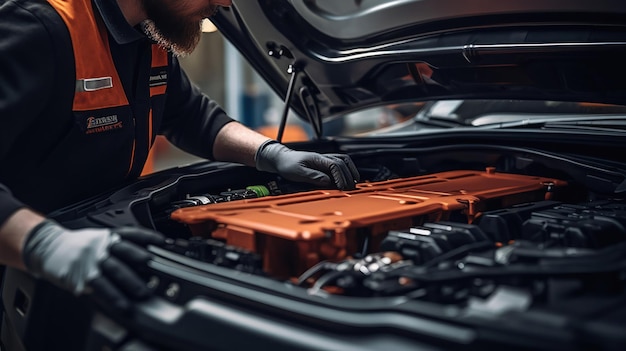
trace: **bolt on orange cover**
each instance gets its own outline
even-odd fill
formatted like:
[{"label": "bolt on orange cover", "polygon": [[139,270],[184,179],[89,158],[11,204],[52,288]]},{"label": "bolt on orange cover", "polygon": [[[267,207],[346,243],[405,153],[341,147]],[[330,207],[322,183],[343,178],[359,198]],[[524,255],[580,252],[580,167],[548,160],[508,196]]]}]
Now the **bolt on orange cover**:
[{"label": "bolt on orange cover", "polygon": [[295,277],[322,260],[340,260],[359,253],[365,254],[376,251],[378,245],[390,230],[400,230],[425,223],[449,219],[451,214],[459,214],[467,218],[468,224],[483,211],[492,210],[526,202],[544,200],[553,189],[567,185],[565,181],[540,177],[500,173],[489,168],[485,171],[451,171],[428,175],[374,182],[359,183],[356,190],[349,191],[331,190],[320,190],[228,202],[178,209],[171,214],[172,219],[187,224],[194,235],[223,240],[227,243],[260,254],[263,258],[263,268],[266,273],[280,278]]}]

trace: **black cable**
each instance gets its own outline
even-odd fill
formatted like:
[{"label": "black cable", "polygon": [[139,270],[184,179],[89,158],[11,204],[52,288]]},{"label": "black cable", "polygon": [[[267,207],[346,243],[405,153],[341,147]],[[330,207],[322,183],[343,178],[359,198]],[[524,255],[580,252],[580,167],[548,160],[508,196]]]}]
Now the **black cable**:
[{"label": "black cable", "polygon": [[300,286],[301,285],[307,280],[319,272],[323,270],[332,270],[336,268],[337,264],[327,261],[321,261],[310,268],[300,275],[296,284],[296,285]]}]

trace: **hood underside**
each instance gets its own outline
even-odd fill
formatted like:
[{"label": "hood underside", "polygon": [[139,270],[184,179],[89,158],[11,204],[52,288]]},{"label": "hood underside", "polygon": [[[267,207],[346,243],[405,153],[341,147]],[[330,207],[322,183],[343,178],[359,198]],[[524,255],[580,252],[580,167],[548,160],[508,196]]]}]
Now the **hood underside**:
[{"label": "hood underside", "polygon": [[626,9],[621,1],[509,1],[505,2],[473,1],[470,6],[466,1],[454,0],[337,1],[333,0],[296,0],[250,1],[234,0],[232,7],[220,10],[213,20],[225,37],[235,45],[249,62],[277,93],[288,102],[297,114],[318,122],[326,118],[376,105],[444,99],[511,99],[569,101],[623,104],[626,99],[626,71],[622,67],[626,57]]}]

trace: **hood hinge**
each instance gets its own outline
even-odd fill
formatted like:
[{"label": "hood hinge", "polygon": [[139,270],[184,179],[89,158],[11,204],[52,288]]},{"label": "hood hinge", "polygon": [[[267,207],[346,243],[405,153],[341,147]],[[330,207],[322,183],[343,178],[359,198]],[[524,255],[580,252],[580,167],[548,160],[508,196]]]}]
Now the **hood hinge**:
[{"label": "hood hinge", "polygon": [[[321,138],[322,134],[322,123],[318,108],[312,95],[308,87],[304,86],[297,92],[300,98],[300,101],[305,110],[307,119],[308,119],[313,129],[317,139]],[[284,105],[276,140],[281,143],[286,125],[291,101],[293,97],[297,79],[301,70],[295,63],[289,65],[287,71],[291,76],[285,98]]]}]

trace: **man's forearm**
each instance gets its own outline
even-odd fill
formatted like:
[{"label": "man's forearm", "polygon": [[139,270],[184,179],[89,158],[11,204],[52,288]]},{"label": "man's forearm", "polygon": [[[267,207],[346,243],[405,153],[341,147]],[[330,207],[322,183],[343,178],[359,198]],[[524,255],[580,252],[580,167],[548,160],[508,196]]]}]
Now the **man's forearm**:
[{"label": "man's forearm", "polygon": [[214,143],[213,152],[215,159],[219,161],[225,161],[241,163],[250,166],[255,166],[254,156],[260,145],[270,138],[252,130],[245,126],[237,122],[232,122],[225,125],[218,134]]},{"label": "man's forearm", "polygon": [[25,238],[35,226],[43,221],[44,217],[26,208],[22,208],[13,213],[5,222],[0,225],[0,264],[11,266],[21,269],[25,269],[22,257],[22,250]]}]

